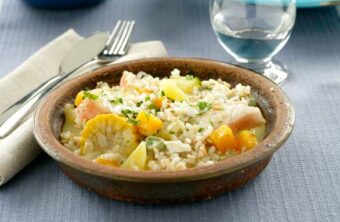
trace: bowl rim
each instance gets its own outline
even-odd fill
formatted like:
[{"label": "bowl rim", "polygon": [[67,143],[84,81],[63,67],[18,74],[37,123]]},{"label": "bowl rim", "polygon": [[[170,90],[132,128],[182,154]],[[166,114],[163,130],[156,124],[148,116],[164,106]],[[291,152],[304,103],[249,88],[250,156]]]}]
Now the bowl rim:
[{"label": "bowl rim", "polygon": [[[262,75],[242,67],[215,60],[196,58],[167,57],[163,58],[151,58],[135,60],[116,64],[94,70],[74,78],[60,85],[50,93],[44,99],[40,104],[34,116],[33,130],[35,138],[44,151],[54,159],[61,163],[86,173],[110,179],[138,182],[152,183],[156,182],[160,183],[179,182],[198,180],[214,177],[240,170],[267,158],[277,151],[288,138],[292,131],[295,120],[295,115],[293,106],[286,94],[282,91],[280,87]],[[81,80],[89,79],[93,76],[102,74],[113,69],[118,69],[127,65],[136,65],[150,62],[175,62],[207,64],[220,67],[240,69],[248,75],[252,75],[253,78],[259,78],[265,85],[270,87],[270,92],[275,94],[281,102],[277,105],[282,109],[275,111],[279,118],[277,118],[266,138],[257,144],[256,148],[238,155],[207,166],[177,171],[153,171],[149,170],[141,171],[137,171],[120,168],[114,168],[107,166],[98,164],[79,156],[68,150],[54,136],[50,124],[46,124],[49,115],[42,115],[48,111],[53,109],[48,102],[52,98],[58,97],[63,98],[62,91],[75,82]]]}]

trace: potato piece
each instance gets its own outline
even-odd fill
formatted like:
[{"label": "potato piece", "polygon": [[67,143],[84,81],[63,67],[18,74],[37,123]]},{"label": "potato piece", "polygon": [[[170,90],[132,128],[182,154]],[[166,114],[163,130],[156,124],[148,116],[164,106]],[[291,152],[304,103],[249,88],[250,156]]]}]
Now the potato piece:
[{"label": "potato piece", "polygon": [[62,132],[66,132],[68,131],[72,133],[73,135],[78,136],[80,135],[81,129],[78,127],[76,127],[75,119],[76,117],[74,111],[75,110],[74,106],[70,104],[66,104],[64,108],[64,110],[65,120],[62,128]]},{"label": "potato piece", "polygon": [[256,135],[257,141],[261,141],[263,140],[265,136],[266,130],[265,124],[263,124],[259,126],[251,129],[249,130]]},{"label": "potato piece", "polygon": [[195,86],[196,87],[200,87],[200,85],[201,83],[199,78],[197,77],[189,76],[189,75],[187,76],[174,79],[176,83],[177,86],[186,93],[191,93]]},{"label": "potato piece", "polygon": [[164,79],[166,80],[162,80],[160,85],[160,89],[164,92],[165,96],[173,100],[178,101],[182,101],[186,99],[186,94],[177,86],[175,81],[170,79]]},{"label": "potato piece", "polygon": [[131,154],[124,162],[121,167],[124,168],[132,169],[137,170],[143,170],[145,169],[147,153],[146,152],[146,145],[144,141],[143,140]]},{"label": "potato piece", "polygon": [[142,111],[137,115],[136,119],[138,122],[137,128],[139,133],[146,136],[149,136],[156,133],[162,128],[163,124],[163,122],[159,119],[151,114],[146,112],[147,111]]}]

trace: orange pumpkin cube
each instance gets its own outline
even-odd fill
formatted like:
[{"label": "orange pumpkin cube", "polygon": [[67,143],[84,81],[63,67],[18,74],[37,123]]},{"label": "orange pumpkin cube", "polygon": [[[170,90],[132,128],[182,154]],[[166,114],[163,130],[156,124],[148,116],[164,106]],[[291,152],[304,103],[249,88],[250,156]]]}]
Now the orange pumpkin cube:
[{"label": "orange pumpkin cube", "polygon": [[248,130],[243,130],[239,132],[236,137],[237,146],[237,150],[241,152],[242,151],[246,151],[251,149],[256,146],[257,142],[257,140],[256,135],[251,132]]},{"label": "orange pumpkin cube", "polygon": [[155,116],[145,111],[140,111],[136,118],[136,119],[138,122],[137,128],[139,133],[143,135],[148,136],[157,133],[158,130],[162,128],[163,124],[163,122]]},{"label": "orange pumpkin cube", "polygon": [[102,157],[99,157],[95,159],[94,162],[104,165],[110,166],[113,167],[119,167],[120,165],[119,161],[114,159],[106,159]]},{"label": "orange pumpkin cube", "polygon": [[153,101],[153,103],[157,108],[161,109],[162,107],[163,102],[164,98],[165,97],[157,97],[159,98],[155,98]]},{"label": "orange pumpkin cube", "polygon": [[219,150],[224,153],[224,152],[233,150],[235,148],[236,144],[236,142],[232,131],[230,127],[226,125],[222,125],[217,129],[213,131],[209,137],[209,138],[218,150]]}]

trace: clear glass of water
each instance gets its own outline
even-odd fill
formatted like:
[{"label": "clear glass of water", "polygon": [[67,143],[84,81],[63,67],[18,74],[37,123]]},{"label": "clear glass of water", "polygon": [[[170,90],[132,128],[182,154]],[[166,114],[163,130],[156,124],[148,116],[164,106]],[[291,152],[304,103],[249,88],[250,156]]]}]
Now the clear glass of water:
[{"label": "clear glass of water", "polygon": [[295,22],[296,12],[295,0],[210,0],[210,18],[212,25],[219,42],[223,47],[236,61],[240,65],[262,74],[278,84],[282,84],[286,79],[288,75],[288,70],[285,65],[277,61],[273,61],[272,57],[280,51],[289,39],[292,28]]}]

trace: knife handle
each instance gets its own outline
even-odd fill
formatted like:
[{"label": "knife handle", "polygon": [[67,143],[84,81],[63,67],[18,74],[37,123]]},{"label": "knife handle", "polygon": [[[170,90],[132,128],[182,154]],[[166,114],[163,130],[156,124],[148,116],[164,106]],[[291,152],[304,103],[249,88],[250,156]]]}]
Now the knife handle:
[{"label": "knife handle", "polygon": [[93,59],[72,71],[66,74],[60,75],[55,76],[45,82],[38,87],[33,90],[28,94],[16,102],[12,105],[6,110],[0,114],[0,139],[4,138],[7,136],[15,129],[20,125],[25,118],[33,109],[44,96],[52,89],[68,77],[78,73],[80,70],[82,74],[83,73],[87,71],[95,69],[106,65],[115,60],[113,59],[109,60],[105,60]]},{"label": "knife handle", "polygon": [[27,95],[18,101],[10,107],[7,110],[0,114],[0,139],[4,138],[10,134],[25,118],[33,109],[37,105],[41,98],[45,96],[50,90],[70,74],[59,76],[53,77],[45,82],[40,86],[32,91]]}]

